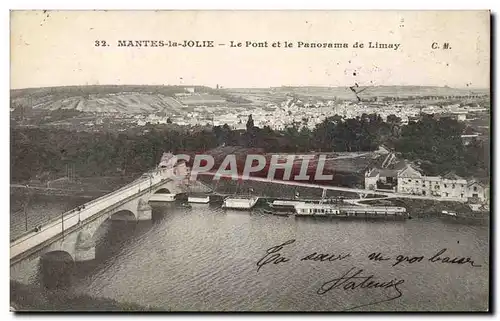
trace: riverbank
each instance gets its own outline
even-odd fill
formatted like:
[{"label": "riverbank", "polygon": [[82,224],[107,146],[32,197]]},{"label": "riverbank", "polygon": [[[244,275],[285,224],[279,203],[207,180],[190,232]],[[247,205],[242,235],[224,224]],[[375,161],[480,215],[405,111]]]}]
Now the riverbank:
[{"label": "riverbank", "polygon": [[39,181],[11,182],[10,186],[11,196],[15,195],[23,202],[11,204],[11,213],[15,213],[24,209],[24,203],[34,195],[42,195],[58,197],[69,197],[84,198],[89,200],[97,198],[109,193],[129,183],[138,177],[134,176],[117,176],[115,177],[79,177],[72,180],[65,178],[43,183]]},{"label": "riverbank", "polygon": [[[362,204],[373,205],[389,205],[406,207],[410,217],[440,217],[457,220],[464,222],[472,222],[476,223],[478,222],[485,223],[489,222],[490,212],[474,212],[467,204],[459,202],[449,201],[419,200],[414,199],[393,198],[385,200],[363,201]],[[457,216],[452,216],[441,213],[444,211],[453,212],[457,213]]]},{"label": "riverbank", "polygon": [[[17,192],[29,193],[44,195],[69,196],[96,198],[111,192],[119,188],[128,184],[139,177],[141,175],[135,175],[131,176],[121,176],[99,177],[77,177],[69,180],[65,177],[48,182],[43,182],[35,180],[20,182],[11,182],[11,188]],[[25,187],[29,185],[29,189]]]},{"label": "riverbank", "polygon": [[87,295],[74,293],[69,290],[55,290],[51,291],[32,285],[25,285],[11,280],[10,285],[10,305],[16,312],[53,311],[55,312],[68,311],[76,312],[81,311],[97,311],[101,312],[106,311],[166,311],[157,307],[142,306],[137,304],[120,302],[111,299],[103,298],[97,298]]},{"label": "riverbank", "polygon": [[[63,189],[57,189],[53,188],[49,189],[45,188],[29,188],[17,186],[10,186],[11,194],[15,194],[20,196],[24,195],[26,198],[29,195],[39,195],[61,197],[77,197],[86,198],[90,200],[97,198],[106,194],[111,191],[93,190],[85,190]],[[16,208],[12,210],[15,212],[22,209],[20,208]]]},{"label": "riverbank", "polygon": [[[274,182],[265,182],[246,180],[238,180],[226,179],[214,180],[208,176],[203,176],[199,175],[197,180],[199,180],[212,188],[216,193],[229,194],[241,194],[239,195],[251,194],[256,196],[274,198],[292,199],[296,197],[303,198],[320,199],[323,193],[322,189],[314,187],[296,186],[291,186],[273,183]],[[331,190],[327,190],[325,197],[328,198],[340,197],[351,198],[357,198],[359,194],[352,192],[339,191]]]},{"label": "riverbank", "polygon": [[[343,198],[357,200],[359,204],[386,206],[392,206],[405,207],[411,217],[436,217],[447,216],[441,211],[450,211],[458,214],[457,219],[476,221],[489,221],[489,213],[483,212],[475,212],[465,203],[454,201],[443,201],[420,199],[392,198],[373,200],[360,200],[358,193],[328,190],[324,198]],[[301,186],[293,187],[271,183],[251,181],[244,181],[240,182],[228,180],[213,181],[205,177],[200,177],[206,184],[212,186],[216,192],[228,194],[250,194],[263,197],[272,198],[294,199],[298,196],[299,199],[316,199],[318,200],[322,198],[322,191],[320,188],[306,187]],[[366,197],[384,197],[381,195],[371,194]]]}]

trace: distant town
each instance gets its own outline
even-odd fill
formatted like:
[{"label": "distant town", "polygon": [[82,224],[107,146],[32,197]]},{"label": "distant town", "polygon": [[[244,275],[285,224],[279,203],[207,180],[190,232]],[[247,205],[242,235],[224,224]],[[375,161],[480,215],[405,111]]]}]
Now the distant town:
[{"label": "distant town", "polygon": [[37,91],[32,95],[13,96],[11,100],[11,119],[14,124],[20,126],[28,126],[37,125],[95,131],[110,129],[121,131],[134,127],[143,127],[148,125],[197,126],[221,126],[225,125],[234,130],[244,130],[248,117],[252,115],[254,125],[261,128],[267,126],[274,130],[282,130],[292,127],[299,129],[306,127],[312,129],[326,118],[338,115],[344,119],[355,118],[365,114],[379,114],[385,122],[390,115],[398,116],[402,125],[418,120],[422,114],[431,114],[437,117],[450,117],[473,127],[463,137],[477,137],[488,133],[489,123],[489,93],[484,90],[440,90],[432,90],[434,87],[422,87],[421,94],[403,91],[403,95],[399,96],[399,89],[390,87],[342,88],[333,89],[309,87],[256,89],[224,89],[218,85],[215,89],[204,87],[177,87],[169,94],[160,93],[147,87],[143,90],[110,92],[100,92],[90,93],[74,91],[71,95],[62,95],[56,90],[47,89],[41,93]]}]

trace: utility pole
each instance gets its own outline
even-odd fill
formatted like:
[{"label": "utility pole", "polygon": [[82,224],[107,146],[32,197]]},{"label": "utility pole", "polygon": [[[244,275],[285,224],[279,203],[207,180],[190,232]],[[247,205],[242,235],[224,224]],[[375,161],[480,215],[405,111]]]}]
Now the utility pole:
[{"label": "utility pole", "polygon": [[326,194],[327,190],[325,189],[323,189],[322,192],[322,197],[320,203],[321,204],[323,204],[325,200],[326,196]]},{"label": "utility pole", "polygon": [[26,204],[24,209],[25,223],[25,230],[28,231],[28,219],[27,217]]},{"label": "utility pole", "polygon": [[72,163],[66,163],[66,177],[69,182],[70,182],[74,181],[75,173],[74,164]]},{"label": "utility pole", "polygon": [[219,186],[220,182],[220,180],[216,180],[215,185],[213,188],[212,194],[213,192],[214,194],[217,193],[216,191]]},{"label": "utility pole", "polygon": [[31,194],[28,185],[26,185],[28,195],[27,198],[25,205],[24,203],[24,207],[25,225],[25,230],[28,231],[28,222],[27,209],[31,196]]},{"label": "utility pole", "polygon": [[64,212],[61,213],[61,217],[62,233],[62,237],[64,241]]},{"label": "utility pole", "polygon": [[68,180],[69,182],[73,182],[74,180],[74,164],[72,163],[70,164],[68,164]]}]

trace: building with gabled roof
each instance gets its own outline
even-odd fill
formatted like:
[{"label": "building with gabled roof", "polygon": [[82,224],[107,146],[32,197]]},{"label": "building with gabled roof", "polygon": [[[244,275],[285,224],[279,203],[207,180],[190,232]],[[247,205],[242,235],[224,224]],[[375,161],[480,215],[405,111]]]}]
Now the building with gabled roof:
[{"label": "building with gabled roof", "polygon": [[468,181],[453,172],[449,172],[442,176],[425,176],[419,168],[413,164],[403,160],[391,165],[389,169],[372,168],[365,172],[365,189],[374,190],[391,190],[398,193],[415,195],[432,196],[454,201],[482,203],[489,201],[488,193],[489,189],[483,184],[475,180]]},{"label": "building with gabled roof", "polygon": [[177,160],[177,158],[170,152],[164,152],[161,158],[160,162],[158,166],[160,168],[171,168],[176,164]]},{"label": "building with gabled roof", "polygon": [[472,180],[468,182],[467,187],[467,195],[468,199],[474,202],[479,203],[477,202],[483,203],[489,200],[489,189],[487,185],[475,180]]}]

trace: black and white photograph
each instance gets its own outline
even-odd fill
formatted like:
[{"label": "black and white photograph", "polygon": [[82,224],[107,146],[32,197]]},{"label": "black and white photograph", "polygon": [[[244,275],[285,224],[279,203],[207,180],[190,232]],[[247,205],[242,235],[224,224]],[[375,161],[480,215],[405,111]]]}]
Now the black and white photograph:
[{"label": "black and white photograph", "polygon": [[167,312],[491,312],[491,110],[491,11],[396,11],[270,10],[266,11],[208,10],[11,10],[10,15],[10,312],[116,311]]}]

